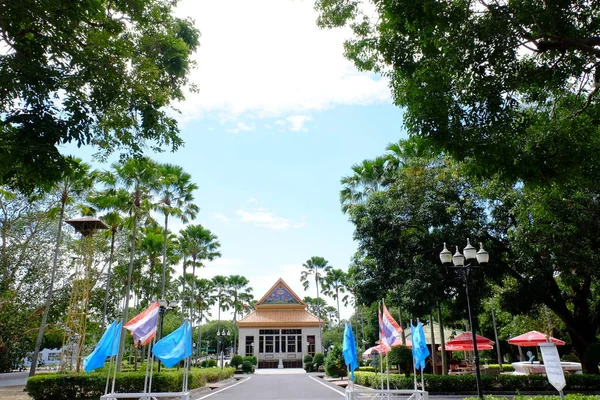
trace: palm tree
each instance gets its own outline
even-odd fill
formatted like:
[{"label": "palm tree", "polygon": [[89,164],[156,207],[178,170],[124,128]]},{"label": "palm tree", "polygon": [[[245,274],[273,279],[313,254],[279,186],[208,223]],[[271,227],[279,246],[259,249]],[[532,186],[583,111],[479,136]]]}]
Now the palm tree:
[{"label": "palm tree", "polygon": [[[341,323],[340,308],[340,294],[345,294],[347,286],[347,274],[340,269],[331,269],[326,273],[324,280],[323,289],[323,293],[333,298],[337,301],[337,318]],[[346,306],[348,301],[348,294],[342,297],[342,300]]]},{"label": "palm tree", "polygon": [[34,376],[36,371],[38,357],[47,322],[48,315],[53,296],[54,284],[58,262],[65,208],[66,204],[72,201],[73,194],[80,194],[91,189],[94,183],[95,175],[90,173],[90,166],[79,159],[74,159],[72,165],[71,173],[59,184],[60,196],[59,202],[60,206],[57,235],[56,235],[54,256],[50,280],[41,322],[34,350],[29,376]]},{"label": "palm tree", "polygon": [[[231,303],[228,297],[226,297],[229,291],[229,282],[227,277],[221,275],[217,275],[212,278],[212,283],[214,288],[215,296],[217,300],[218,304],[218,322],[217,337],[219,334],[220,326],[221,322],[220,318],[221,310],[225,311],[229,310]],[[219,346],[221,340],[218,340],[217,353],[217,357],[220,353]]]},{"label": "palm tree", "polygon": [[[158,175],[156,163],[147,158],[131,158],[121,163],[116,163],[112,165],[113,172],[107,172],[102,175],[102,179],[107,188],[104,194],[104,203],[109,209],[119,205],[129,216],[128,224],[131,223],[131,247],[127,279],[125,287],[125,300],[123,310],[123,322],[127,321],[136,245],[138,224],[142,214],[150,209],[151,189],[155,187]],[[116,368],[120,370],[126,332],[121,332]],[[124,192],[128,193],[129,200],[128,204],[119,204],[118,200],[123,197]]]},{"label": "palm tree", "polygon": [[363,160],[362,163],[353,165],[352,167],[353,175],[342,177],[341,182],[343,188],[340,193],[340,201],[342,205],[342,211],[347,214],[352,207],[365,201],[371,194],[379,191],[383,188],[387,171],[386,167],[388,159],[383,155],[372,160]]},{"label": "palm tree", "polygon": [[[237,313],[243,311],[247,306],[248,302],[253,299],[252,293],[252,288],[248,286],[249,284],[248,279],[243,276],[237,275],[230,275],[228,279],[230,296],[232,296],[233,320],[234,327],[236,326],[237,317]],[[237,354],[236,350],[237,336],[237,330],[234,328],[234,338],[233,342],[234,350],[233,354]]]},{"label": "palm tree", "polygon": [[[210,309],[216,302],[216,298],[214,295],[214,289],[212,281],[207,279],[196,279],[193,284],[197,291],[197,295],[189,308],[192,310],[191,319],[194,320],[193,310],[197,310],[197,320],[200,326],[204,317],[208,318],[211,316]],[[198,328],[199,334],[198,341],[200,348],[202,343],[202,330]]]},{"label": "palm tree", "polygon": [[[302,265],[306,269],[301,272],[301,281],[305,290],[308,290],[310,285],[309,276],[313,275],[317,293],[317,301],[320,301],[319,289],[323,282],[323,276],[332,268],[323,257],[313,256]],[[321,308],[317,307],[317,316],[319,319],[319,339],[322,345],[321,318]]]},{"label": "palm tree", "polygon": [[194,218],[199,210],[199,207],[193,203],[194,198],[193,191],[197,189],[197,185],[191,182],[191,175],[184,172],[182,168],[178,166],[170,164],[163,164],[158,166],[159,175],[159,191],[158,189],[159,200],[156,206],[160,213],[164,215],[164,238],[162,268],[161,293],[161,299],[164,298],[165,292],[167,249],[168,221],[171,214],[185,223]]}]

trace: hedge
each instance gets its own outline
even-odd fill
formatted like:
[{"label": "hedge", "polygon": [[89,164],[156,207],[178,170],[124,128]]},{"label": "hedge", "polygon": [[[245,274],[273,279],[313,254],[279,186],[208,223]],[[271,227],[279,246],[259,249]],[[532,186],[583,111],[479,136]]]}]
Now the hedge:
[{"label": "hedge", "polygon": [[[555,388],[549,383],[546,376],[542,375],[481,375],[482,389],[488,392],[525,392],[529,391],[546,392],[556,392]],[[431,393],[438,393],[457,394],[476,391],[476,375],[433,375],[425,374],[424,377],[426,390]],[[587,392],[600,390],[600,375],[592,375],[574,374],[565,376],[567,384],[565,391],[576,392]],[[376,388],[381,386],[381,374],[370,372],[355,372],[355,382],[359,385]],[[390,389],[412,389],[414,385],[413,376],[405,377],[404,375],[390,374]],[[384,374],[384,384],[388,380]]]},{"label": "hedge", "polygon": [[[106,382],[106,372],[95,372],[90,374],[41,374],[29,378],[26,385],[27,392],[35,400],[91,400],[98,399],[104,394]],[[232,377],[235,371],[232,367],[223,369],[193,369],[189,372],[188,383],[188,389],[203,387],[207,383],[217,382]],[[152,379],[152,392],[164,392],[171,391],[176,392],[181,390],[183,381],[183,371],[166,371],[159,373],[154,373]],[[132,373],[118,373],[114,391],[124,393],[131,392],[143,392],[145,374],[140,372]]]}]

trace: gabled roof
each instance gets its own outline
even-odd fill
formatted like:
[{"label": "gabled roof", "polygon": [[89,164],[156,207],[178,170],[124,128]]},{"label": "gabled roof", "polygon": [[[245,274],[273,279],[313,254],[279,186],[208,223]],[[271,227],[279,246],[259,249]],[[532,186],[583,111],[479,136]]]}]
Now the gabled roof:
[{"label": "gabled roof", "polygon": [[284,282],[282,278],[279,278],[278,280],[255,305],[256,310],[269,308],[270,309],[279,308],[292,309],[306,309],[306,303],[302,301],[290,287]]},{"label": "gabled roof", "polygon": [[262,327],[266,328],[289,327],[317,327],[327,322],[321,319],[307,311],[307,304],[299,298],[293,290],[280,278],[255,305],[255,311],[251,313],[236,323],[238,327]]}]

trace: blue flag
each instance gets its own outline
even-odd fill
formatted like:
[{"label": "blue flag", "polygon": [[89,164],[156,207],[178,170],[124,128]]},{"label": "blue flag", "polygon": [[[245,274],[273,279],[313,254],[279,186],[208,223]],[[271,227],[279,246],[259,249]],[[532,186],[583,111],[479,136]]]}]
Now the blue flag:
[{"label": "blue flag", "polygon": [[83,364],[84,370],[88,373],[95,369],[103,367],[107,357],[117,355],[118,351],[120,336],[122,328],[122,323],[117,324],[115,320],[107,329],[96,346],[93,352],[83,359]]},{"label": "blue flag", "polygon": [[354,382],[354,370],[358,368],[359,366],[357,358],[357,354],[356,345],[352,330],[349,324],[346,322],[345,327],[343,341],[343,347],[342,351],[345,364],[348,368],[351,373],[351,378]]},{"label": "blue flag", "polygon": [[422,324],[421,324],[419,320],[416,327],[411,324],[412,350],[414,360],[415,364],[415,368],[423,370],[425,367],[425,362],[426,358],[431,354],[427,346]]},{"label": "blue flag", "polygon": [[192,352],[191,329],[191,324],[186,321],[177,329],[167,336],[158,341],[153,347],[152,352],[167,368],[171,368],[184,358],[191,356]]}]

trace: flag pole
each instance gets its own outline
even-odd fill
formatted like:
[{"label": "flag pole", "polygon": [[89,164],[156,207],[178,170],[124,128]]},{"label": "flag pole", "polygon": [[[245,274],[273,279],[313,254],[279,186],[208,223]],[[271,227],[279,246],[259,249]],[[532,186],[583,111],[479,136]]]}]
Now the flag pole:
[{"label": "flag pole", "polygon": [[380,352],[379,350],[380,358],[380,362],[381,390],[384,390],[383,373],[383,354],[382,339],[381,314],[381,309],[379,301],[378,303],[378,308],[379,330],[379,344]]},{"label": "flag pole", "polygon": [[[423,364],[422,364],[420,369],[421,371],[421,390],[425,391],[424,380],[424,371]],[[420,322],[418,317],[417,320],[417,326],[419,326]],[[426,347],[426,343],[425,341],[425,345]]]},{"label": "flag pole", "polygon": [[[389,367],[389,352],[391,352],[391,344],[389,344],[390,348],[388,351],[388,353],[386,355],[386,367],[387,385],[387,389],[388,391],[390,390],[390,386]],[[382,303],[384,309],[385,307],[385,300],[382,300]]]},{"label": "flag pole", "polygon": [[[416,360],[414,356],[414,351],[413,353],[413,370],[414,386],[414,390],[417,390],[417,379],[416,364]],[[413,328],[412,319],[410,320],[411,328],[411,338],[413,345],[413,349],[415,345],[415,339],[414,335],[415,329]]]}]

